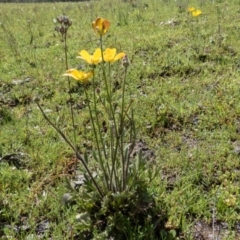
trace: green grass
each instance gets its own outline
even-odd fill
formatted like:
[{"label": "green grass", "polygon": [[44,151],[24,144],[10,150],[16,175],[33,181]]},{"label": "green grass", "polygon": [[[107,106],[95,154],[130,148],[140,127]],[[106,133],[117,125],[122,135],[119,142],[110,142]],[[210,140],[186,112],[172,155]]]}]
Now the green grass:
[{"label": "green grass", "polygon": [[[65,186],[65,177],[72,177],[74,155],[71,150],[43,118],[34,101],[36,97],[40,99],[41,105],[48,115],[69,137],[73,138],[69,105],[68,83],[62,75],[66,70],[63,43],[60,35],[54,30],[55,26],[53,19],[62,14],[66,15],[74,22],[68,31],[68,41],[69,67],[85,66],[83,62],[76,58],[79,51],[83,49],[93,52],[99,39],[93,33],[91,22],[99,16],[109,19],[111,23],[110,30],[105,39],[105,47],[115,47],[120,51],[126,52],[131,61],[128,75],[127,96],[132,98],[138,135],[157,156],[153,163],[161,169],[149,189],[168,216],[165,228],[166,239],[171,239],[170,230],[176,230],[177,236],[172,239],[194,239],[191,233],[194,221],[201,220],[211,223],[213,219],[227,223],[231,234],[225,239],[237,239],[233,227],[240,222],[240,163],[236,145],[240,139],[240,96],[239,92],[240,66],[239,54],[240,48],[239,34],[240,6],[238,1],[216,1],[217,7],[210,1],[190,1],[190,5],[180,5],[175,1],[145,0],[137,0],[133,3],[116,0],[104,0],[79,3],[10,4],[0,4],[0,148],[0,231],[1,239],[36,239],[37,234],[43,234],[44,239],[73,239],[76,232],[74,227],[77,209],[65,207],[61,201],[63,194],[68,191]],[[77,86],[73,80],[71,85],[74,102],[74,109],[77,128],[77,143],[81,153],[91,150],[92,146],[87,110],[84,104],[85,96],[77,93]],[[152,226],[147,225],[143,230],[137,227],[133,232],[129,229],[128,239],[145,239]],[[187,10],[187,6],[193,6],[202,10],[202,15],[197,18],[191,17]],[[116,76],[122,73],[120,65],[115,68]],[[14,161],[7,158],[8,154],[17,154]],[[116,77],[116,83],[120,80]]]}]

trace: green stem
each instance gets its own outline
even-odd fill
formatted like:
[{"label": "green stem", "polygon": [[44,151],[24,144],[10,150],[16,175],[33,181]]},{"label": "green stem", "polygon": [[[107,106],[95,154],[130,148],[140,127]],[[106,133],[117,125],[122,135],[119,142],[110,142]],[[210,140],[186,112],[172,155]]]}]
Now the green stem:
[{"label": "green stem", "polygon": [[125,68],[124,74],[124,78],[122,84],[122,102],[120,120],[120,125],[119,134],[121,138],[121,146],[122,164],[122,188],[124,191],[126,184],[126,178],[125,165],[124,148],[124,116],[125,98],[125,87],[127,71],[127,68]]},{"label": "green stem", "polygon": [[[74,144],[76,148],[76,135],[75,126],[74,113],[72,103],[72,95],[70,90],[71,88],[70,79],[71,78],[67,77],[68,81],[69,94],[70,102],[69,100],[70,104],[70,109],[72,125],[73,129],[73,132]],[[67,31],[64,35],[64,48],[65,58],[65,62],[66,70],[68,70],[69,69],[68,64],[67,46]]]},{"label": "green stem", "polygon": [[[117,150],[116,152],[117,148],[118,141],[116,139],[116,144],[115,146],[116,133],[115,135],[116,129],[116,127],[114,126],[112,126],[112,122],[110,122],[110,132],[110,146],[111,152],[112,166],[112,170],[110,174],[110,186],[113,192],[120,188],[119,187],[117,181],[116,182],[117,177],[115,165],[116,156]],[[111,65],[109,61],[108,65],[108,69],[109,87],[109,104],[113,105],[112,104],[112,86],[111,77],[111,73],[110,68],[111,70]],[[115,183],[113,186],[112,178],[114,175]],[[115,126],[115,123],[114,124]]]},{"label": "green stem", "polygon": [[[112,87],[108,85],[107,79],[106,72],[104,64],[103,47],[102,35],[101,37],[100,35],[100,44],[102,59],[102,65],[101,63],[103,73],[104,83],[106,89],[107,95],[107,100],[109,105],[110,111],[107,111],[110,123],[113,121],[113,126],[114,130],[112,130],[113,132],[113,134],[111,134],[111,138],[114,138],[109,142],[114,142],[114,139],[118,132],[117,129],[117,125],[116,121],[115,114],[112,101],[112,91],[111,91],[108,89]],[[117,145],[116,145],[115,149],[115,153],[111,160],[112,164],[111,168],[112,167],[110,175],[110,189],[112,186],[112,181],[113,181],[112,177],[114,176],[116,185],[117,183],[117,175],[115,170],[116,160],[116,153],[118,148]],[[118,141],[115,143],[118,144]],[[109,74],[109,78],[111,77]]]},{"label": "green stem", "polygon": [[86,163],[81,155],[70,141],[60,129],[49,119],[43,110],[38,102],[37,103],[38,107],[40,110],[43,116],[47,121],[62,137],[67,144],[72,148],[76,155],[76,156],[80,161],[83,165],[87,172],[93,182],[94,185],[99,193],[101,197],[105,197],[104,196],[101,190],[96,181],[92,175],[91,172],[88,167]]},{"label": "green stem", "polygon": [[[100,147],[99,141],[99,137],[97,133],[97,132],[93,115],[92,110],[90,105],[90,101],[87,90],[88,89],[84,88],[85,95],[87,100],[87,104],[90,116],[91,122],[93,128],[94,136],[96,141],[98,153],[100,164],[101,168],[103,172],[106,185],[107,189],[109,187],[108,182],[108,176],[105,169],[104,164]],[[97,120],[96,121],[98,126],[98,130],[100,131],[98,118],[97,115],[97,111],[95,95],[95,89],[93,89],[94,91],[94,105],[96,117]],[[94,82],[95,75],[93,70],[93,72],[93,84]],[[99,131],[99,135],[101,136],[101,134]]]},{"label": "green stem", "polygon": [[97,101],[95,87],[95,73],[93,69],[93,85],[94,101],[94,109],[96,116],[96,120],[99,134],[101,142],[103,149],[105,159],[107,159],[106,146],[105,146],[103,138],[101,133],[101,129],[102,129],[100,124],[98,116]]},{"label": "green stem", "polygon": [[109,87],[110,99],[111,97],[110,102],[112,102],[112,87],[111,74],[111,70],[110,72],[111,66],[109,61],[108,66],[108,71],[109,83]]},{"label": "green stem", "polygon": [[134,118],[133,110],[132,109],[130,120],[131,127],[130,132],[130,136],[129,141],[131,144],[130,149],[128,153],[125,169],[125,187],[126,189],[126,185],[129,171],[130,157],[131,154],[134,148],[136,139],[136,132]]}]

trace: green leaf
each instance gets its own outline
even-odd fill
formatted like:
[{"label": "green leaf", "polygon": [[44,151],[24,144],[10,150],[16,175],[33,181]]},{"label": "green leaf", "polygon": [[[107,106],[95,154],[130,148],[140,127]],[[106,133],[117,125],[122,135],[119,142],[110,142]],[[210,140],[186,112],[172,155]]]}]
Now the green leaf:
[{"label": "green leaf", "polygon": [[86,213],[77,214],[76,216],[77,226],[76,224],[77,229],[82,231],[89,230],[90,230],[91,226],[91,219],[89,213],[85,212]]}]

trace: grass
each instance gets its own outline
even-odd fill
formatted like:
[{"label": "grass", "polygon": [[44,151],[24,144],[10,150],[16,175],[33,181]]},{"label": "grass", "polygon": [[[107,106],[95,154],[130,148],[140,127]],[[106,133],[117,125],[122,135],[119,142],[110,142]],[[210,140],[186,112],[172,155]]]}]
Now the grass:
[{"label": "grass", "polygon": [[[75,58],[80,50],[85,49],[93,52],[98,41],[91,28],[91,23],[96,17],[101,16],[111,20],[111,27],[105,41],[105,45],[126,52],[131,61],[127,86],[127,96],[132,97],[138,135],[155,154],[154,165],[160,167],[160,172],[148,188],[168,216],[161,239],[189,239],[194,239],[193,228],[195,222],[200,220],[209,224],[223,222],[228,225],[229,233],[224,239],[239,239],[234,227],[240,223],[240,168],[239,155],[240,137],[239,52],[240,48],[239,35],[240,7],[239,2],[234,0],[230,2],[215,1],[217,7],[210,1],[190,1],[189,5],[180,4],[174,1],[151,0],[147,1],[139,0],[132,2],[116,0],[97,1],[70,3],[19,4],[1,4],[0,37],[0,160],[0,233],[1,239],[35,239],[41,235],[45,239],[76,239],[75,217],[78,210],[75,206],[68,208],[62,202],[62,196],[66,193],[65,178],[73,175],[75,158],[71,150],[43,118],[33,99],[39,98],[43,108],[48,115],[69,137],[73,138],[69,108],[68,81],[61,75],[66,71],[62,38],[55,30],[54,18],[62,14],[67,15],[73,22],[68,34],[69,67],[76,67],[84,63]],[[89,129],[89,120],[83,94],[79,96],[77,83],[71,81],[71,89],[76,117],[77,141],[81,153],[93,149],[92,135]],[[145,239],[152,226],[146,224],[145,228],[136,227],[135,231],[129,230],[127,239]],[[188,6],[193,6],[202,10],[202,15],[194,19],[187,11]],[[120,66],[116,66],[115,71],[116,75],[115,84],[120,83],[118,77],[123,71]]]}]

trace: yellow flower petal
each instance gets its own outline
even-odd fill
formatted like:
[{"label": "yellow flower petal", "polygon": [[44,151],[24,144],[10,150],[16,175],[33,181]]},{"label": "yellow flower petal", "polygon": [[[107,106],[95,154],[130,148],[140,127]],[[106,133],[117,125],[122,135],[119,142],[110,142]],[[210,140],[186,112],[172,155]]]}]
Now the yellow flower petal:
[{"label": "yellow flower petal", "polygon": [[78,81],[79,81],[83,84],[85,84],[89,82],[88,80],[93,74],[93,72],[92,71],[88,72],[79,71],[76,69],[70,69],[64,74],[62,75],[64,76],[68,76],[73,78]]},{"label": "yellow flower petal", "polygon": [[77,58],[80,58],[86,61],[87,63],[92,64],[91,60],[91,56],[86,50],[82,50],[79,54],[81,56]]},{"label": "yellow flower petal", "polygon": [[188,10],[190,12],[192,12],[196,9],[193,7],[189,7]]},{"label": "yellow flower petal", "polygon": [[106,34],[110,26],[110,22],[106,19],[102,18],[97,18],[93,23],[92,21],[92,26],[94,30],[97,34],[102,36],[102,35]]},{"label": "yellow flower petal", "polygon": [[105,19],[103,22],[103,28],[104,34],[107,33],[108,29],[109,31],[110,26],[110,22],[109,21]]},{"label": "yellow flower petal", "polygon": [[95,65],[99,63],[100,61],[101,63],[102,58],[101,49],[99,48],[97,48],[94,53],[92,59],[93,64],[95,64]]},{"label": "yellow flower petal", "polygon": [[124,53],[120,53],[116,55],[116,48],[108,48],[104,51],[103,55],[105,63],[106,62],[114,62],[124,57],[125,55]]},{"label": "yellow flower petal", "polygon": [[104,51],[103,56],[104,54],[104,61],[106,62],[110,62],[114,61],[114,58],[116,54],[116,49],[114,48],[112,49],[108,48]]},{"label": "yellow flower petal", "polygon": [[125,55],[126,54],[122,52],[118,54],[117,54],[114,59],[114,61],[116,61],[123,58]]},{"label": "yellow flower petal", "polygon": [[105,48],[107,49],[103,52],[108,55],[114,54],[115,56],[116,52],[116,48]]},{"label": "yellow flower petal", "polygon": [[191,12],[192,14],[192,16],[196,17],[202,14],[202,11],[200,10],[195,10]]},{"label": "yellow flower petal", "polygon": [[101,49],[99,48],[97,49],[96,49],[93,55],[91,55],[85,50],[83,50],[78,54],[81,55],[76,58],[80,58],[84,60],[89,64],[93,65],[97,65],[98,63],[102,61],[101,53]]}]

